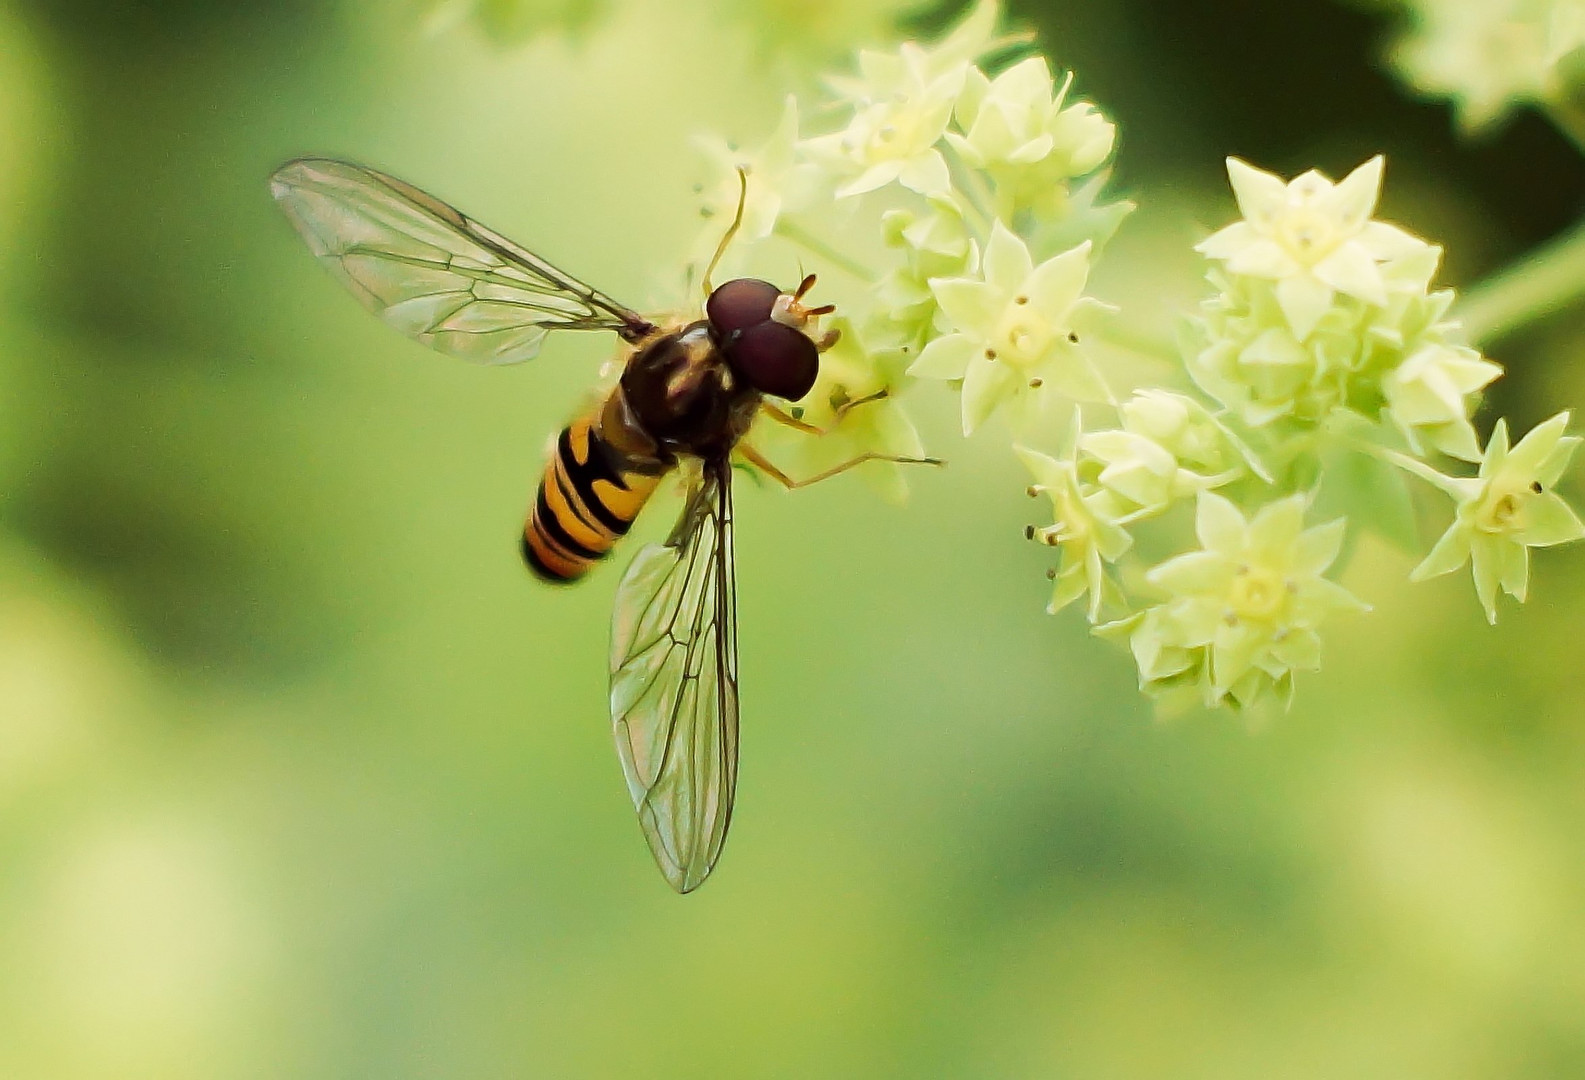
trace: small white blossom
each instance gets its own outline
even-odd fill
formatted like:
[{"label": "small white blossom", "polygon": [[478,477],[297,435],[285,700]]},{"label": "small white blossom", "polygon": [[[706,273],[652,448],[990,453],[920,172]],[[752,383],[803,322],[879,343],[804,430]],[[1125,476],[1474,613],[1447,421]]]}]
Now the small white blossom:
[{"label": "small white blossom", "polygon": [[916,349],[933,335],[939,309],[929,283],[931,278],[959,276],[974,273],[979,254],[956,200],[948,196],[934,196],[927,199],[928,209],[922,214],[911,209],[893,209],[882,216],[882,232],[888,246],[903,252],[903,262],[877,281],[873,294],[877,303],[876,324],[884,324],[886,334],[899,348]]},{"label": "small white blossom", "polygon": [[[799,136],[799,112],[796,98],[788,96],[779,125],[765,143],[753,151],[739,150],[717,136],[699,136],[693,141],[709,160],[715,174],[701,192],[703,216],[722,224],[705,232],[711,252],[719,241],[718,230],[733,219],[741,196],[743,203],[743,216],[738,239],[748,244],[771,235],[782,213],[795,213],[811,206],[823,185],[821,172],[816,166],[799,160],[795,152]],[[739,178],[739,168],[745,173],[746,183]]]},{"label": "small white blossom", "polygon": [[1195,529],[1203,549],[1173,558],[1148,571],[1147,580],[1170,596],[1134,629],[1136,657],[1143,654],[1152,660],[1146,677],[1177,674],[1161,667],[1164,656],[1175,667],[1192,665],[1196,650],[1205,650],[1207,705],[1219,704],[1229,697],[1239,704],[1251,704],[1288,678],[1293,670],[1317,670],[1322,646],[1317,627],[1334,611],[1365,611],[1365,605],[1322,574],[1338,557],[1346,527],[1343,520],[1304,529],[1304,496],[1291,496],[1264,507],[1250,520],[1221,495],[1209,492],[1199,495]]},{"label": "small white blossom", "polygon": [[1091,622],[1097,621],[1104,600],[1115,590],[1106,576],[1106,564],[1115,562],[1132,547],[1132,537],[1116,522],[1105,493],[1085,494],[1079,482],[1077,467],[1070,452],[1063,461],[1021,446],[1014,448],[1036,481],[1028,490],[1031,495],[1047,494],[1051,500],[1055,523],[1047,528],[1031,530],[1030,536],[1060,550],[1060,565],[1052,575],[1055,587],[1047,611],[1054,614],[1084,595],[1088,595],[1087,613]]},{"label": "small white blossom", "polygon": [[913,43],[905,43],[900,50],[901,80],[897,90],[870,104],[861,105],[844,130],[802,142],[802,152],[812,161],[850,179],[835,191],[839,199],[873,191],[895,182],[914,191],[927,194],[950,192],[951,182],[946,162],[936,146],[945,132],[965,80],[969,64],[962,61],[938,73],[933,70],[928,53]]},{"label": "small white blossom", "polygon": [[1460,125],[1468,132],[1477,132],[1497,122],[1517,103],[1557,101],[1565,91],[1559,68],[1564,58],[1585,44],[1585,4],[1578,0],[1410,0],[1405,4],[1413,13],[1413,25],[1392,50],[1390,61],[1412,84],[1432,95],[1453,98]]},{"label": "small white blossom", "polygon": [[1480,461],[1481,453],[1470,417],[1477,393],[1502,374],[1501,366],[1481,357],[1473,348],[1434,344],[1421,348],[1383,378],[1382,389],[1388,405],[1387,413],[1418,454],[1424,445],[1448,455],[1468,461]]},{"label": "small white blossom", "polygon": [[[803,433],[763,418],[754,433],[784,470],[795,476],[810,476],[869,452],[892,457],[924,458],[926,449],[900,398],[911,380],[904,372],[905,362],[901,354],[868,348],[865,339],[848,320],[834,319],[830,327],[840,333],[834,345],[821,354],[818,379],[798,405],[798,419],[825,434]],[[866,482],[886,498],[899,503],[907,494],[904,466],[888,461],[871,461],[858,468]]]},{"label": "small white blossom", "polygon": [[1002,9],[1000,0],[978,0],[961,20],[938,42],[928,45],[910,43],[896,53],[861,49],[858,59],[859,77],[841,76],[828,77],[826,82],[842,98],[859,107],[905,94],[920,72],[928,79],[950,72],[972,63],[1000,43],[995,35]]},{"label": "small white blossom", "polygon": [[1085,243],[1035,266],[1026,244],[997,221],[982,260],[983,279],[936,278],[929,284],[954,332],[935,339],[924,350],[909,372],[920,377],[963,381],[963,422],[965,434],[971,433],[1004,402],[1029,397],[1037,404],[1052,389],[1078,400],[1107,400],[1106,386],[1081,348],[1079,331],[1108,306],[1082,295],[1088,277],[1090,245]]},{"label": "small white blossom", "polygon": [[1563,435],[1571,415],[1566,411],[1537,426],[1510,450],[1506,421],[1497,421],[1475,478],[1443,478],[1442,484],[1457,500],[1455,520],[1422,563],[1410,575],[1416,581],[1455,571],[1471,561],[1477,594],[1490,622],[1496,624],[1498,588],[1523,603],[1527,593],[1530,548],[1561,544],[1585,537],[1585,528],[1570,507],[1551,490],[1561,476],[1581,438]]},{"label": "small white blossom", "polygon": [[1378,263],[1407,256],[1427,245],[1397,227],[1371,219],[1380,190],[1383,159],[1378,155],[1336,184],[1314,169],[1287,183],[1232,157],[1227,160],[1228,174],[1244,219],[1221,230],[1196,247],[1208,257],[1224,262],[1229,273],[1276,281],[1276,298],[1298,343],[1306,341],[1339,292],[1379,307],[1388,304],[1387,286]]}]

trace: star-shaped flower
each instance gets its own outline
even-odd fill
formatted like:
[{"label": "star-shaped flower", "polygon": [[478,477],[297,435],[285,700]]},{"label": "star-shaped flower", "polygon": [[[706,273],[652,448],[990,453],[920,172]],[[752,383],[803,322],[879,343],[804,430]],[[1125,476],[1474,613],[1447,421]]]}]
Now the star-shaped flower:
[{"label": "star-shaped flower", "polygon": [[1388,404],[1387,413],[1417,453],[1423,443],[1447,455],[1469,461],[1479,461],[1482,455],[1469,418],[1477,393],[1503,373],[1501,366],[1483,358],[1472,349],[1438,344],[1419,349],[1383,378],[1382,389]]},{"label": "star-shaped flower", "polygon": [[1103,601],[1112,591],[1104,566],[1117,560],[1132,547],[1132,536],[1113,520],[1106,492],[1085,494],[1078,480],[1077,467],[1070,452],[1063,461],[1018,445],[1016,451],[1036,481],[1029,489],[1030,495],[1047,494],[1051,499],[1055,524],[1031,531],[1031,537],[1060,549],[1059,566],[1053,575],[1054,589],[1047,611],[1054,614],[1081,597],[1088,594],[1087,615],[1092,623],[1098,619]]},{"label": "star-shaped flower", "polygon": [[[865,338],[848,320],[834,319],[830,327],[840,333],[834,345],[821,354],[818,379],[799,404],[799,419],[825,434],[802,432],[765,420],[755,428],[756,436],[790,475],[807,477],[870,452],[893,457],[924,458],[925,450],[918,433],[901,400],[905,389],[913,380],[905,374],[902,355],[869,347]],[[891,501],[901,502],[908,494],[904,466],[889,461],[871,461],[857,469],[872,488]]]},{"label": "star-shaped flower", "polygon": [[726,224],[732,220],[741,196],[743,203],[743,216],[738,239],[748,244],[769,237],[782,214],[806,209],[814,200],[821,187],[821,169],[796,157],[800,120],[796,97],[788,96],[778,127],[756,151],[742,151],[717,136],[699,136],[693,142],[710,160],[715,175],[702,191],[702,214],[710,222],[700,243],[706,245],[706,256],[713,251]]},{"label": "star-shaped flower", "polygon": [[1569,506],[1553,490],[1581,438],[1563,435],[1571,415],[1565,411],[1532,429],[1518,444],[1510,448],[1506,420],[1497,421],[1475,478],[1443,478],[1442,486],[1458,500],[1454,521],[1410,578],[1417,581],[1455,571],[1471,561],[1477,594],[1490,622],[1495,624],[1498,588],[1523,603],[1527,592],[1530,548],[1561,544],[1585,537],[1585,527]]},{"label": "star-shaped flower", "polygon": [[839,199],[877,190],[893,182],[923,194],[947,193],[951,186],[947,165],[936,145],[941,140],[962,89],[969,65],[963,61],[936,73],[929,53],[913,43],[905,43],[900,49],[901,75],[888,71],[885,82],[897,77],[897,90],[870,104],[860,105],[845,130],[809,139],[799,145],[809,160],[849,179],[834,192]]},{"label": "star-shaped flower", "polygon": [[1057,390],[1076,400],[1108,400],[1107,388],[1080,346],[1080,330],[1087,330],[1097,315],[1112,308],[1083,294],[1089,270],[1090,245],[1086,242],[1036,266],[1025,243],[997,221],[982,260],[982,278],[935,278],[929,283],[943,313],[955,331],[929,342],[909,372],[920,377],[963,381],[963,422],[965,434],[971,433],[1005,401],[1024,399],[1038,406],[1047,392]]},{"label": "star-shaped flower", "polygon": [[1332,611],[1365,611],[1365,606],[1342,587],[1322,576],[1339,555],[1346,527],[1343,519],[1304,529],[1305,498],[1297,494],[1266,506],[1248,520],[1231,501],[1209,491],[1199,495],[1195,529],[1203,549],[1167,560],[1146,573],[1147,580],[1171,596],[1142,625],[1158,638],[1149,654],[1158,655],[1163,649],[1208,650],[1210,705],[1229,695],[1246,703],[1294,671],[1319,668],[1321,642],[1317,628]]},{"label": "star-shaped flower", "polygon": [[1391,52],[1390,61],[1412,84],[1431,94],[1453,98],[1460,127],[1473,134],[1500,120],[1517,104],[1556,99],[1565,87],[1558,68],[1565,57],[1585,43],[1585,7],[1576,0],[1416,0],[1414,28]]},{"label": "star-shaped flower", "polygon": [[1208,258],[1223,261],[1230,273],[1277,281],[1276,298],[1298,342],[1304,343],[1339,293],[1382,307],[1388,303],[1388,290],[1379,263],[1410,255],[1427,245],[1396,226],[1371,220],[1380,191],[1384,158],[1376,156],[1336,184],[1314,169],[1287,183],[1236,158],[1227,159],[1229,177],[1244,219],[1223,229],[1196,246]]}]

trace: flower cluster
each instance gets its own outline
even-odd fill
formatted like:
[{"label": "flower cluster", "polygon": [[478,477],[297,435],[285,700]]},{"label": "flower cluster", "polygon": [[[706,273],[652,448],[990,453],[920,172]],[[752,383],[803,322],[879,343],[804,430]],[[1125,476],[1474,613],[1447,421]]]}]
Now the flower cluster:
[{"label": "flower cluster", "polygon": [[[1057,550],[1049,611],[1078,606],[1099,635],[1127,646],[1147,694],[1239,708],[1292,697],[1295,673],[1318,668],[1326,623],[1367,606],[1331,579],[1350,530],[1367,529],[1414,546],[1411,476],[1450,501],[1453,523],[1412,575],[1418,580],[1472,566],[1479,602],[1494,620],[1498,589],[1524,599],[1530,549],[1580,538],[1583,526],[1553,489],[1578,440],[1564,435],[1565,413],[1511,446],[1501,421],[1484,447],[1472,419],[1483,391],[1503,370],[1466,343],[1450,314],[1454,293],[1434,286],[1441,250],[1375,215],[1385,163],[1377,156],[1336,182],[1315,170],[1288,181],[1233,158],[1227,168],[1241,217],[1199,244],[1213,292],[1182,326],[1173,385],[1113,388],[1100,361],[1115,309],[1087,294],[1093,265],[1131,205],[1102,197],[1116,129],[1092,104],[1073,99],[1071,74],[1057,80],[1042,57],[1017,54],[1018,38],[997,38],[997,0],[982,0],[942,41],[860,54],[857,75],[830,81],[835,101],[786,105],[780,125],[762,145],[738,151],[715,139],[702,144],[717,172],[703,187],[707,224],[695,252],[700,264],[714,256],[726,220],[742,215],[721,271],[789,280],[795,260],[831,275],[839,336],[824,357],[818,382],[782,422],[750,437],[804,474],[822,474],[856,458],[888,495],[905,491],[895,460],[924,452],[904,405],[921,386],[943,383],[958,392],[963,434],[1006,431],[1053,518],[1027,535]],[[830,131],[804,133],[800,117],[835,114]]]},{"label": "flower cluster", "polygon": [[[970,432],[1000,411],[1020,426],[1040,423],[1052,399],[1105,401],[1110,398],[1083,341],[1107,307],[1085,294],[1092,261],[1130,206],[1099,201],[1116,129],[1094,106],[1073,96],[1071,75],[1058,82],[1042,56],[1017,56],[1024,39],[999,35],[997,0],[980,0],[941,41],[860,53],[856,75],[830,79],[831,99],[804,106],[790,98],[777,128],[765,142],[739,150],[714,137],[699,142],[714,172],[701,189],[706,223],[694,251],[696,267],[705,264],[739,205],[739,169],[748,177],[740,227],[716,277],[747,272],[781,281],[800,263],[855,287],[831,294],[841,315],[839,343],[823,364],[820,380],[795,411],[802,422],[829,435],[816,440],[787,426],[755,435],[796,471],[817,472],[866,453],[882,458],[918,456],[920,440],[901,400],[923,380],[939,380],[961,390],[963,429]],[[862,469],[890,494],[905,490],[897,467],[879,459]],[[803,116],[837,116],[829,131],[800,132]]]},{"label": "flower cluster", "polygon": [[1516,105],[1557,103],[1568,91],[1567,60],[1585,44],[1585,0],[1398,0],[1409,17],[1409,27],[1390,52],[1391,64],[1413,85],[1429,95],[1452,98],[1461,127],[1474,133],[1500,120]]},{"label": "flower cluster", "polygon": [[[1023,450],[1037,493],[1051,494],[1057,524],[1030,534],[1060,549],[1052,611],[1085,595],[1098,634],[1128,644],[1147,694],[1241,707],[1293,694],[1293,673],[1319,667],[1321,622],[1334,613],[1364,610],[1363,604],[1323,575],[1336,561],[1348,528],[1363,527],[1403,540],[1398,524],[1414,518],[1403,476],[1417,476],[1454,500],[1454,523],[1412,575],[1417,580],[1473,565],[1477,596],[1493,622],[1498,587],[1523,600],[1530,548],[1581,538],[1581,523],[1552,490],[1578,440],[1563,435],[1567,413],[1540,426],[1511,450],[1501,421],[1483,451],[1471,418],[1483,390],[1502,370],[1463,342],[1448,315],[1453,293],[1431,288],[1441,252],[1399,228],[1373,219],[1384,163],[1376,157],[1336,183],[1314,170],[1287,182],[1235,159],[1227,167],[1242,218],[1201,242],[1215,293],[1187,323],[1179,345],[1185,373],[1199,395],[1144,389],[1118,408],[1119,426],[1070,436],[1059,459]],[[1309,509],[1322,502],[1348,513],[1306,528]],[[1440,469],[1459,462],[1479,463],[1478,477],[1451,476]],[[1161,561],[1137,560],[1148,536],[1154,548],[1174,552]],[[1192,505],[1194,549],[1177,548]]]}]

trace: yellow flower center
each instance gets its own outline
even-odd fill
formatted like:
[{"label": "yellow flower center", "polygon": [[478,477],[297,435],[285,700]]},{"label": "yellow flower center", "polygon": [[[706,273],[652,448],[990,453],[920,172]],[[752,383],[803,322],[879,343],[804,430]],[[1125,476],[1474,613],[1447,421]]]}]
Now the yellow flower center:
[{"label": "yellow flower center", "polygon": [[1310,207],[1301,205],[1289,209],[1280,215],[1275,223],[1276,239],[1293,258],[1307,266],[1313,265],[1332,253],[1344,239],[1334,220],[1328,216]]},{"label": "yellow flower center", "polygon": [[1240,621],[1273,621],[1282,611],[1292,593],[1285,578],[1270,569],[1245,565],[1238,568],[1228,599],[1230,614]]},{"label": "yellow flower center", "polygon": [[865,147],[869,161],[876,162],[911,157],[921,152],[925,147],[921,145],[925,115],[923,111],[912,103],[904,101],[888,105],[870,132]]},{"label": "yellow flower center", "polygon": [[1055,330],[1048,321],[1022,304],[1013,304],[1008,307],[993,337],[993,349],[998,359],[1003,359],[1021,368],[1037,364],[1044,358],[1055,336]]},{"label": "yellow flower center", "polygon": [[1483,532],[1494,534],[1522,531],[1528,526],[1530,505],[1536,493],[1530,488],[1504,486],[1500,488],[1494,486],[1488,492],[1477,510],[1474,519],[1475,527]]}]

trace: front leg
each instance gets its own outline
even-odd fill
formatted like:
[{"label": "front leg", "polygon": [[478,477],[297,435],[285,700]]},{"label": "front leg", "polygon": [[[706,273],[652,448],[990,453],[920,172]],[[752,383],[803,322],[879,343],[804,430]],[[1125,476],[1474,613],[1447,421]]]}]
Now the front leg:
[{"label": "front leg", "polygon": [[935,458],[919,458],[870,452],[866,452],[812,476],[799,480],[792,479],[747,443],[740,443],[737,449],[744,459],[790,490],[809,486],[842,473],[868,461],[884,461],[901,464],[920,464],[940,467],[945,463]]}]

